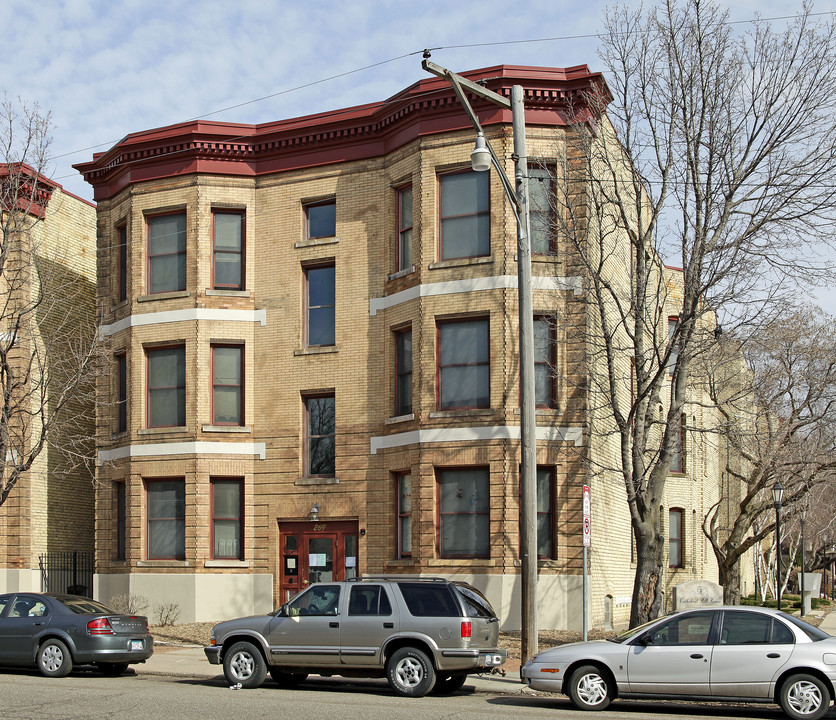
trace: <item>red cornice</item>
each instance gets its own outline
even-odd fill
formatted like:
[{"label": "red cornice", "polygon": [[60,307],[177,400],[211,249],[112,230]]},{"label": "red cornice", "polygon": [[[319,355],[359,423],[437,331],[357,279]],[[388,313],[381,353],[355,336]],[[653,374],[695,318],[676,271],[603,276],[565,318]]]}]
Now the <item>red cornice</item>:
[{"label": "red cornice", "polygon": [[[447,81],[433,77],[421,80],[385,101],[275,122],[252,125],[197,120],[130,134],[106,152],[95,154],[92,161],[74,165],[94,188],[94,199],[105,200],[132,183],[196,173],[252,176],[382,156],[422,136],[470,128],[469,122]],[[482,82],[493,91],[509,97],[511,85],[523,85],[527,125],[566,126],[572,108],[582,107],[585,93],[593,90],[610,97],[601,73],[591,73],[585,64],[565,69],[501,65],[462,73],[466,78]],[[470,98],[481,123],[486,126],[511,122],[510,112],[477,98]]]},{"label": "red cornice", "polygon": [[7,211],[13,204],[18,211],[29,214],[41,219],[45,216],[46,208],[54,190],[62,187],[40,174],[31,167],[23,163],[0,164],[0,207]]}]

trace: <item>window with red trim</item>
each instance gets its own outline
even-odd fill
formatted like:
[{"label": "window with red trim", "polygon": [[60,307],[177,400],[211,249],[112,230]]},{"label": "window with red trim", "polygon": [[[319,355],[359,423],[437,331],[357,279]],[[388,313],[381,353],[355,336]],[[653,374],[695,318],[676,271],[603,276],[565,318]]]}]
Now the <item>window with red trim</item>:
[{"label": "window with red trim", "polygon": [[121,302],[127,299],[128,256],[127,233],[127,224],[117,227],[118,238],[117,243],[118,268],[117,281],[118,285],[117,290],[117,301]]},{"label": "window with red trim", "polygon": [[529,166],[528,172],[529,178],[529,223],[531,242],[531,250],[533,254],[554,254],[556,250],[555,181],[555,166],[535,167]]},{"label": "window with red trim", "polygon": [[212,288],[218,290],[244,290],[245,248],[245,215],[243,211],[213,210],[212,216],[213,220]]},{"label": "window with red trim", "polygon": [[490,172],[463,171],[439,175],[440,193],[440,260],[450,259],[486,256],[490,255],[490,195],[489,188]]},{"label": "window with red trim", "polygon": [[211,478],[212,502],[212,558],[217,559],[224,559],[243,560],[243,480],[232,478]]},{"label": "window with red trim", "polygon": [[185,559],[185,480],[181,478],[173,479],[146,480],[147,503],[146,507],[147,527],[147,559]]},{"label": "window with red trim", "polygon": [[412,557],[412,475],[407,472],[395,473],[395,487],[397,502],[397,558]]},{"label": "window with red trim", "polygon": [[148,428],[159,427],[182,427],[186,425],[185,414],[186,388],[185,374],[185,345],[146,349],[147,379],[147,424]]},{"label": "window with red trim", "polygon": [[683,530],[684,514],[682,509],[675,508],[669,510],[669,566],[673,568],[679,568],[683,567]]},{"label": "window with red trim", "polygon": [[438,322],[438,381],[439,385],[438,406],[441,410],[490,407],[490,369],[489,322],[487,318],[480,318]]},{"label": "window with red trim", "polygon": [[125,351],[115,354],[116,372],[117,402],[117,425],[116,432],[121,433],[127,431],[127,404],[128,400],[127,387],[127,359]]},{"label": "window with red trim", "polygon": [[306,419],[305,428],[306,474],[310,476],[333,477],[335,473],[335,395],[330,395],[304,396],[304,403]]},{"label": "window with red trim", "polygon": [[186,290],[186,212],[147,217],[147,242],[148,272],[147,293],[152,294]]},{"label": "window with red trim", "polygon": [[244,426],[244,348],[240,345],[229,345],[213,344],[211,348],[212,362],[212,416],[214,425],[223,425]]},{"label": "window with red trim", "polygon": [[398,221],[397,271],[405,270],[411,267],[413,263],[412,257],[413,221],[413,193],[412,184],[397,189]]},{"label": "window with red trim", "polygon": [[412,395],[413,367],[412,344],[412,330],[410,328],[395,332],[396,358],[396,383],[395,416],[409,415],[413,412]]},{"label": "window with red trim", "polygon": [[439,503],[439,552],[441,557],[456,558],[486,558],[490,556],[490,492],[489,485],[490,473],[488,468],[464,468],[437,470],[437,476]]},{"label": "window with red trim", "polygon": [[554,318],[546,317],[535,317],[534,324],[535,403],[537,407],[546,408],[554,408],[556,404],[556,380],[554,371],[556,360],[556,331]]}]

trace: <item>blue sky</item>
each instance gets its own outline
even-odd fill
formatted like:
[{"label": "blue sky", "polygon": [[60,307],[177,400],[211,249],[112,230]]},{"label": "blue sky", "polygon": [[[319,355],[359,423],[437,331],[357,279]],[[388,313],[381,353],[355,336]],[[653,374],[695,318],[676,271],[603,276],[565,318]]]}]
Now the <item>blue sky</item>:
[{"label": "blue sky", "polygon": [[[602,28],[603,11],[613,3],[598,0],[532,0],[517,4],[502,0],[423,0],[411,4],[400,0],[356,0],[352,2],[265,0],[41,0],[1,0],[0,7],[3,47],[0,53],[0,76],[7,95],[37,102],[53,114],[54,133],[52,177],[69,191],[90,200],[93,191],[70,166],[91,159],[94,151],[104,151],[128,133],[202,117],[231,122],[260,123],[385,99],[423,77],[420,50],[433,47],[433,61],[457,71],[504,63],[561,67],[585,63],[600,71],[595,33]],[[729,4],[731,20],[784,16],[800,10],[801,1],[740,0]],[[836,11],[836,0],[817,1],[814,11]]]}]

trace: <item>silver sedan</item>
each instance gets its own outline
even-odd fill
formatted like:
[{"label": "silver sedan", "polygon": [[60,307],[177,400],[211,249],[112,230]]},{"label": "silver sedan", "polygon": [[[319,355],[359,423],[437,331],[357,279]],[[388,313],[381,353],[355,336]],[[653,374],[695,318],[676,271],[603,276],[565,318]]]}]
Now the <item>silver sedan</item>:
[{"label": "silver sedan", "polygon": [[776,703],[794,720],[816,720],[828,712],[836,684],[836,638],[788,614],[769,609],[737,606],[696,609],[676,612],[607,640],[567,644],[540,652],[527,662],[521,672],[524,682],[533,689],[567,694],[576,707],[586,710],[603,710],[615,698],[656,698]]}]

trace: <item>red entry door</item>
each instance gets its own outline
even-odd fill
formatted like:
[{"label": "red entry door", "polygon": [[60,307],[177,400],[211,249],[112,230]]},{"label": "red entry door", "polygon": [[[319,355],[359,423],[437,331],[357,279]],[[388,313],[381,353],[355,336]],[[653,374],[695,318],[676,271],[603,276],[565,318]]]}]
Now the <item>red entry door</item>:
[{"label": "red entry door", "polygon": [[357,575],[357,550],[358,522],[341,521],[337,522],[281,522],[280,527],[280,603],[285,602],[312,583],[319,582],[340,581]]}]

